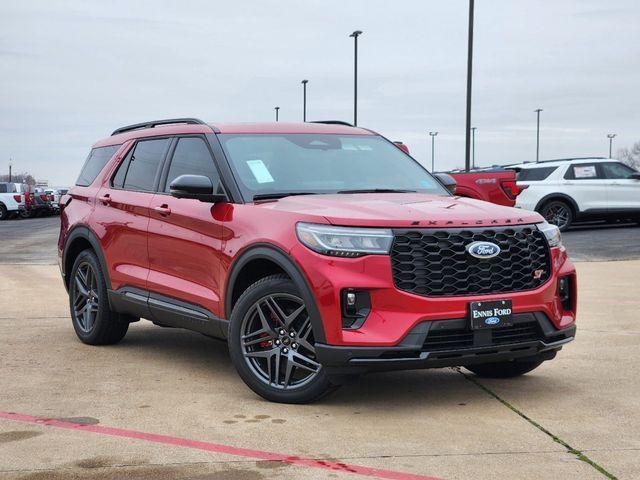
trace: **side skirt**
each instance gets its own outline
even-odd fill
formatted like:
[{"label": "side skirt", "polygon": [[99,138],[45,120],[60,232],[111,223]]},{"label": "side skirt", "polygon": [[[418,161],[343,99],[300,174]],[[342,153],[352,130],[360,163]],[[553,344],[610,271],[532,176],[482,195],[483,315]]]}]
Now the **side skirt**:
[{"label": "side skirt", "polygon": [[217,338],[226,339],[229,321],[216,316],[211,312],[203,307],[159,294],[136,288],[124,287],[120,289],[108,291],[110,307],[117,312],[147,319],[160,326],[187,329]]}]

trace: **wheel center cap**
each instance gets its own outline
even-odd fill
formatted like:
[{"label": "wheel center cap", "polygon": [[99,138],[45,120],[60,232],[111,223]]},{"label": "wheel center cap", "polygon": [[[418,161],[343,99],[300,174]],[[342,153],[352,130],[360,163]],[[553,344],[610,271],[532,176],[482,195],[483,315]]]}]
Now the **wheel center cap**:
[{"label": "wheel center cap", "polygon": [[290,341],[288,337],[286,337],[282,339],[282,343],[285,345],[289,345]]}]

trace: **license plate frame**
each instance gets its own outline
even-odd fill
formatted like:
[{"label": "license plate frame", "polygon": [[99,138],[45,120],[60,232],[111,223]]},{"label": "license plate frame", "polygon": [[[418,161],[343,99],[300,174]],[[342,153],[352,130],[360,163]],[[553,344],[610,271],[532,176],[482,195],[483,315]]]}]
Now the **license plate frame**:
[{"label": "license plate frame", "polygon": [[491,329],[505,327],[513,325],[512,318],[513,312],[511,299],[498,299],[500,300],[475,301],[469,303],[469,314],[470,326],[472,330]]}]

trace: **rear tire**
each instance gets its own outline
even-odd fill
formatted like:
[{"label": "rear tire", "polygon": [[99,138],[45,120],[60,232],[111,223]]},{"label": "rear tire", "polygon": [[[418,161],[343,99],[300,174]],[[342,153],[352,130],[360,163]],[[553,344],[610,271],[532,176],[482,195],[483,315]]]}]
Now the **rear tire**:
[{"label": "rear tire", "polygon": [[92,345],[105,345],[118,343],[125,335],[129,326],[129,321],[128,317],[110,310],[107,293],[106,282],[98,258],[92,250],[84,250],[77,257],[72,268],[69,281],[69,295],[71,316],[74,329],[79,339],[84,343]]},{"label": "rear tire", "polygon": [[0,221],[5,220],[8,218],[8,213],[6,208],[4,205],[0,204]]},{"label": "rear tire", "polygon": [[536,357],[532,357],[531,359],[524,359],[516,361],[510,361],[491,363],[481,364],[466,366],[465,368],[469,370],[478,376],[484,378],[510,378],[522,375],[532,371],[541,365],[545,361]]},{"label": "rear tire", "polygon": [[329,381],[324,368],[315,358],[315,344],[308,311],[295,284],[286,275],[272,275],[255,282],[240,296],[233,309],[230,321],[228,341],[231,360],[243,381],[257,394],[270,401],[282,403],[299,404],[312,402],[338,388]]},{"label": "rear tire", "polygon": [[572,207],[567,202],[560,200],[552,200],[544,205],[540,210],[540,212],[547,222],[557,226],[562,231],[566,231],[571,225],[574,219],[574,215]]}]

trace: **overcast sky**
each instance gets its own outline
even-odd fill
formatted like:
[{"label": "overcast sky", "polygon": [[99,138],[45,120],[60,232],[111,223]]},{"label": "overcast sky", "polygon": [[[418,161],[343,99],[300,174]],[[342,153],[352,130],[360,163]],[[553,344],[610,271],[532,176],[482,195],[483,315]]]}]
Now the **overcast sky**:
[{"label": "overcast sky", "polygon": [[[281,121],[302,121],[302,79],[308,78],[308,119],[353,119],[353,40],[347,36],[356,28],[365,31],[359,40],[359,124],[376,130],[394,140],[403,140],[417,159],[430,165],[429,130],[436,130],[436,170],[464,165],[466,54],[468,4],[466,0],[368,1],[329,0],[307,1],[35,1],[23,0],[0,2],[0,172],[7,173],[9,158],[13,157],[14,171],[28,171],[55,186],[73,183],[91,144],[121,125],[164,117],[193,116],[210,121],[273,121],[275,105],[279,105]],[[636,0],[556,0],[538,1],[478,0],[476,6],[472,124],[477,127],[476,163],[486,165],[532,160],[535,156],[535,108],[542,108],[541,157],[607,155],[609,131],[617,133],[614,149],[640,141],[640,3]]]}]

